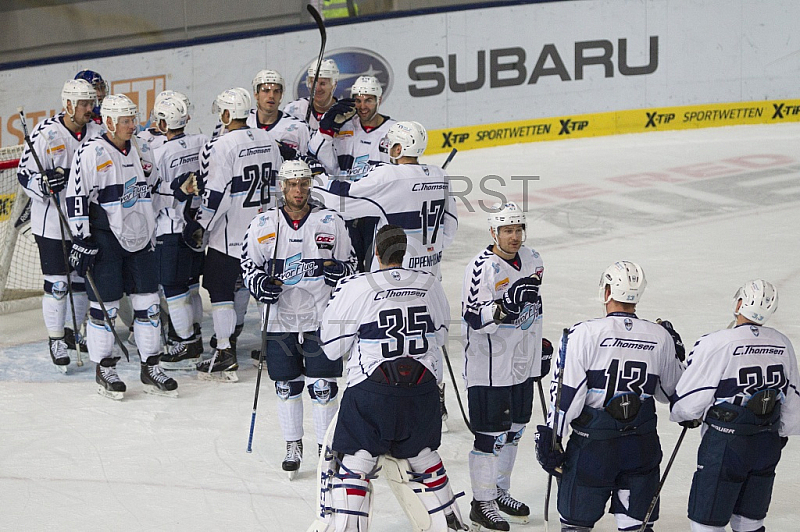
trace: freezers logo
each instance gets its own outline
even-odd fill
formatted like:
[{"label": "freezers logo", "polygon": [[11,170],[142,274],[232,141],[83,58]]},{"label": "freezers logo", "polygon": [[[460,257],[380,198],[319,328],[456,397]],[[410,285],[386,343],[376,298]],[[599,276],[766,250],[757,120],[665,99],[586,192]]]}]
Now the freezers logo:
[{"label": "freezers logo", "polygon": [[[360,48],[351,47],[332,50],[325,55],[325,59],[331,59],[335,61],[340,71],[339,80],[333,95],[339,98],[349,98],[352,85],[359,76],[365,75],[377,77],[383,89],[382,102],[385,102],[393,86],[394,74],[387,60],[372,51]],[[308,69],[316,66],[317,59],[315,58],[304,66],[295,79],[294,85],[297,98],[309,96],[309,90],[306,83]]]}]

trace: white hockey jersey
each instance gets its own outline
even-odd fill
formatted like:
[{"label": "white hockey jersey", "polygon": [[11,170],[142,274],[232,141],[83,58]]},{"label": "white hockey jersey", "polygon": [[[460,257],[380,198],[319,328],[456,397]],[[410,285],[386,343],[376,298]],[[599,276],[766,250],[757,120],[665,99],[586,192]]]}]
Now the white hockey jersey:
[{"label": "white hockey jersey", "polygon": [[318,159],[324,166],[327,174],[333,176],[346,174],[356,181],[368,173],[370,169],[379,163],[390,163],[387,145],[382,147],[385,151],[381,151],[382,143],[386,144],[384,138],[389,129],[396,121],[384,115],[384,122],[376,128],[366,131],[360,122],[360,118],[356,115],[345,123],[337,134],[332,138],[318,130],[314,133],[309,144],[309,154]]},{"label": "white hockey jersey", "polygon": [[158,210],[156,236],[167,234],[181,233],[186,223],[184,216],[187,201],[177,201],[171,188],[172,181],[184,173],[193,172],[199,175],[200,169],[199,156],[202,149],[209,140],[207,136],[199,134],[186,135],[182,134],[172,138],[152,151],[155,164],[160,180],[156,193],[163,199],[162,207]]},{"label": "white hockey jersey", "polygon": [[156,129],[153,128],[140,131],[136,135],[136,141],[142,160],[143,167],[146,172],[150,172],[155,164],[154,150],[167,142],[167,136]]},{"label": "white hockey jersey", "polygon": [[252,108],[246,122],[249,127],[263,129],[270,132],[276,140],[292,148],[297,151],[299,155],[304,155],[308,153],[308,146],[311,134],[307,123],[291,115],[278,111],[278,119],[274,123],[267,126],[258,122],[257,110]]},{"label": "white hockey jersey", "polygon": [[[138,153],[129,141],[125,150],[119,150],[105,135],[88,140],[76,152],[74,168],[67,189],[67,213],[73,235],[85,239],[91,235],[90,218],[90,204],[96,204],[104,212],[109,227],[125,251],[134,252],[143,249],[154,241],[156,213],[152,203],[152,191],[158,181],[158,174],[154,171],[146,178]],[[93,220],[92,224],[106,222]]]},{"label": "white hockey jersey", "polygon": [[508,318],[501,323],[494,322],[494,302],[502,297],[508,288],[517,280],[535,274],[542,276],[544,271],[543,262],[538,252],[522,245],[515,259],[507,261],[492,252],[491,245],[467,265],[462,292],[462,337],[465,353],[464,375],[467,387],[476,386],[509,386],[522,383],[531,377],[539,377],[541,370],[542,332],[542,305],[541,296],[535,304],[527,303],[517,319]]},{"label": "white hockey jersey", "polygon": [[[75,135],[66,126],[64,122],[66,116],[63,112],[42,122],[35,127],[31,135],[31,139],[36,153],[45,170],[61,167],[72,171],[74,155],[78,147],[90,139],[101,135],[104,129],[91,120],[79,135]],[[18,180],[31,200],[31,227],[33,234],[56,240],[62,238],[58,214],[51,199],[42,195],[41,188],[41,174],[27,144],[18,168]],[[66,196],[63,192],[58,196],[62,210],[66,215]],[[69,239],[69,235],[65,234],[65,238]]]},{"label": "white hockey jersey", "polygon": [[[306,115],[309,104],[309,97],[300,98],[289,103],[285,106],[283,112],[296,118],[304,122],[306,121]],[[308,120],[308,126],[312,133],[317,131],[319,128],[319,122],[325,112],[317,112],[313,108]],[[334,97],[334,104],[336,100]]]},{"label": "white hockey jersey", "polygon": [[347,356],[347,386],[351,387],[365,380],[378,366],[389,358],[413,357],[434,374],[439,383],[442,379],[442,358],[441,347],[447,340],[449,319],[449,305],[441,283],[432,275],[426,272],[401,268],[390,268],[368,273],[363,273],[341,280],[337,286],[323,315],[320,334],[326,356],[332,360]]},{"label": "white hockey jersey", "polygon": [[[439,278],[442,253],[454,240],[458,224],[456,201],[450,190],[450,181],[445,171],[436,166],[413,164],[392,165],[380,164],[359,181],[333,180],[328,183],[327,189],[313,188],[312,195],[324,202],[325,206],[338,211],[346,220],[367,217],[380,217],[379,228],[388,223],[403,227],[408,238],[408,247],[403,266],[410,269],[419,269],[432,272]],[[377,260],[372,260],[373,270],[377,268]]]},{"label": "white hockey jersey", "polygon": [[282,162],[278,146],[270,133],[260,129],[244,128],[231,131],[208,142],[201,151],[199,183],[203,192],[203,202],[196,219],[207,232],[209,247],[239,260],[247,227],[256,214],[275,205],[276,197],[275,178]]},{"label": "white hockey jersey", "polygon": [[795,351],[788,338],[773,328],[751,324],[744,324],[731,329],[725,329],[701,337],[695,344],[687,359],[688,366],[677,386],[677,399],[673,405],[670,419],[677,422],[704,418],[708,408],[723,402],[744,407],[752,395],[761,390],[776,389],[780,391],[781,408],[779,436],[800,435],[800,378]]},{"label": "white hockey jersey", "polygon": [[[332,258],[345,262],[348,276],[356,270],[356,259],[343,219],[334,211],[313,205],[307,216],[295,225],[282,209],[273,208],[256,216],[249,225],[242,250],[241,261],[244,282],[249,290],[254,276],[260,273],[272,274],[282,282],[282,292],[278,301],[271,309],[267,332],[285,332],[316,331],[332,290],[325,282],[323,272],[324,262]],[[273,255],[277,257],[273,269],[271,264]]]},{"label": "white hockey jersey", "polygon": [[[565,348],[562,338],[553,346],[555,350],[551,376],[551,404],[556,405],[558,369],[563,364],[564,370],[560,404],[559,434],[566,437],[566,427],[580,415],[584,406],[602,410],[611,399],[622,393],[633,392],[642,400],[652,397],[665,404],[673,399],[683,367],[676,357],[673,339],[662,326],[636,317],[633,313],[614,312],[605,317],[578,323],[570,330]],[[553,427],[553,409],[548,414],[548,425]]]}]

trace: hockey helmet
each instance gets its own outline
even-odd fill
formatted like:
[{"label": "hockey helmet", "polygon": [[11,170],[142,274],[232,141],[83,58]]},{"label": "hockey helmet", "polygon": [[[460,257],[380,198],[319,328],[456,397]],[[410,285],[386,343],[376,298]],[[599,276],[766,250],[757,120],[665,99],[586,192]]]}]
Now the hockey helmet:
[{"label": "hockey helmet", "polygon": [[351,97],[354,97],[358,95],[374,95],[376,99],[380,100],[383,90],[381,85],[377,78],[373,76],[360,76],[353,84],[351,88]]},{"label": "hockey helmet", "polygon": [[106,124],[109,117],[114,125],[118,124],[120,118],[130,116],[134,117],[135,122],[139,120],[138,115],[138,109],[135,103],[125,94],[108,95],[103,101],[101,107],[101,114],[104,126]]},{"label": "hockey helmet", "polygon": [[74,109],[78,101],[92,101],[95,108],[97,101],[97,95],[95,89],[86,81],[82,79],[74,79],[66,81],[62,89],[61,98],[64,109],[67,109],[67,102],[71,101],[73,105],[73,115]]},{"label": "hockey helmet", "polygon": [[[336,84],[339,78],[340,72],[335,61],[331,59],[325,59],[320,63],[319,78],[326,78],[330,79],[332,84]],[[309,68],[307,72],[308,75],[307,84],[310,89],[316,72],[316,64],[312,64]]]},{"label": "hockey helmet", "polygon": [[[251,106],[251,100],[249,92],[240,87],[236,87],[224,91],[217,96],[212,106],[212,113],[218,115],[221,122],[226,126],[234,119],[244,120],[248,117]],[[222,116],[225,110],[229,110],[229,121],[226,123],[222,121]]]},{"label": "hockey helmet", "polygon": [[[733,300],[733,306],[734,316],[742,316],[748,320],[762,326],[777,309],[778,305],[778,292],[774,285],[764,280],[758,279],[749,281],[737,290]],[[740,300],[742,300],[737,312],[737,305]]]},{"label": "hockey helmet", "polygon": [[[638,303],[646,287],[646,281],[644,273],[642,269],[638,264],[628,261],[618,261],[608,267],[601,277],[599,288],[599,296],[601,301],[605,304],[612,300],[622,303],[634,304]],[[606,286],[610,286],[611,290],[608,300],[605,295],[605,290]]]},{"label": "hockey helmet", "polygon": [[108,84],[99,73],[91,70],[80,70],[73,79],[77,80],[81,79],[87,81],[96,91],[103,90],[101,91],[108,95],[109,89]]},{"label": "hockey helmet", "polygon": [[252,82],[253,93],[256,94],[260,85],[265,84],[273,84],[280,85],[282,89],[285,88],[285,82],[282,76],[277,71],[271,70],[262,70],[257,73]]},{"label": "hockey helmet", "polygon": [[[156,102],[153,111],[153,118],[156,126],[163,134],[170,130],[177,130],[185,128],[189,118],[188,110],[181,99],[176,97],[172,98],[165,98]],[[162,120],[166,122],[166,130],[161,129],[160,124]]]},{"label": "hockey helmet", "polygon": [[[420,123],[413,121],[406,121],[393,124],[388,131],[386,135],[384,144],[389,152],[391,161],[394,162],[401,157],[412,157],[417,158],[423,155],[427,145],[427,133],[424,127]],[[401,153],[395,158],[391,157],[391,150],[396,144],[400,144],[401,148]]]}]

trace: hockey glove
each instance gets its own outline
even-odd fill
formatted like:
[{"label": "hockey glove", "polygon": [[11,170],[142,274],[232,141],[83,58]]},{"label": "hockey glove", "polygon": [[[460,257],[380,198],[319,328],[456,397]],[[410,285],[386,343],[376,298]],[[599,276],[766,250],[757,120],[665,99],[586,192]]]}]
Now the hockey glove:
[{"label": "hockey glove", "polygon": [[552,448],[553,431],[550,427],[538,424],[535,439],[537,460],[546,472],[555,477],[560,478],[562,474],[562,467],[566,457],[559,443],[556,449]]},{"label": "hockey glove", "polygon": [[355,104],[355,100],[351,98],[346,98],[337,101],[325,114],[320,121],[320,131],[324,134],[328,135],[332,137],[337,133],[346,122],[356,114]]},{"label": "hockey glove", "polygon": [[173,194],[176,199],[181,202],[188,200],[191,195],[197,195],[198,192],[196,174],[192,172],[187,172],[178,176],[170,183],[170,187],[173,191]]},{"label": "hockey glove", "polygon": [[297,150],[285,143],[280,141],[276,141],[278,145],[281,157],[285,161],[289,160],[293,160],[297,158],[298,154]]},{"label": "hockey glove", "polygon": [[688,420],[680,422],[679,421],[679,425],[688,429],[693,429],[698,427],[703,424],[701,419],[695,419],[693,420]]},{"label": "hockey glove", "polygon": [[550,341],[546,338],[542,338],[542,346],[541,367],[541,371],[540,376],[534,379],[536,381],[541,380],[545,376],[549,374],[551,367],[551,363],[554,350],[552,345]]},{"label": "hockey glove", "polygon": [[98,252],[98,248],[94,243],[76,238],[72,243],[70,252],[68,256],[70,265],[80,277],[85,277],[87,273],[93,266]]},{"label": "hockey glove", "polygon": [[69,168],[65,169],[61,167],[56,167],[58,168],[45,170],[45,172],[40,182],[41,193],[46,197],[50,196],[53,193],[58,193],[65,189],[70,172]]},{"label": "hockey glove", "polygon": [[535,274],[534,275],[516,280],[512,285],[503,295],[501,302],[504,311],[508,314],[519,314],[522,310],[526,303],[535,303],[538,298],[538,292],[541,282],[541,278]]},{"label": "hockey glove", "polygon": [[665,320],[663,321],[659,319],[657,322],[669,333],[673,340],[675,347],[676,354],[676,358],[681,362],[685,362],[685,348],[680,335],[675,330],[673,326],[670,321]]},{"label": "hockey glove", "polygon": [[267,274],[261,274],[254,277],[251,283],[250,291],[254,298],[263,303],[268,304],[276,304],[282,291],[282,287],[274,282]]},{"label": "hockey glove", "polygon": [[335,287],[341,279],[348,275],[346,264],[341,261],[333,259],[324,261],[323,271],[325,282],[328,286]]},{"label": "hockey glove", "polygon": [[205,231],[201,225],[196,220],[188,220],[182,234],[184,241],[188,247],[197,252],[202,252],[203,244],[203,238]]},{"label": "hockey glove", "polygon": [[325,167],[320,161],[313,157],[308,155],[300,155],[297,159],[304,161],[309,167],[312,173],[312,176],[315,176],[326,173]]}]

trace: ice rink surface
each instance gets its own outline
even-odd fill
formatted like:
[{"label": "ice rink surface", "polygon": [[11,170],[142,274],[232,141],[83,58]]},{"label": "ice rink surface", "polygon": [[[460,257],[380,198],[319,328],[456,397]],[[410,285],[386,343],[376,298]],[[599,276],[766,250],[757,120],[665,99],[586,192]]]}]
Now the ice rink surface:
[{"label": "ice rink surface", "polygon": [[[613,260],[634,260],[643,266],[649,286],[638,309],[639,317],[671,319],[688,347],[702,334],[725,327],[731,319],[731,299],[736,289],[748,279],[759,277],[772,281],[780,290],[780,307],[769,323],[800,345],[800,269],[798,243],[800,216],[800,161],[797,150],[800,124],[787,124],[654,133],[520,145],[461,152],[448,168],[460,193],[460,228],[454,245],[444,253],[443,276],[453,315],[449,353],[458,376],[463,360],[460,348],[460,295],[465,266],[489,241],[484,208],[502,196],[526,205],[528,220],[528,245],[540,251],[546,264],[543,288],[545,335],[555,343],[563,327],[602,314],[596,288],[601,273]],[[257,371],[247,357],[258,344],[258,310],[251,305],[239,347],[239,384],[200,383],[192,372],[177,372],[179,399],[145,396],[138,379],[138,358],[118,365],[129,390],[121,403],[95,394],[94,365],[70,366],[68,376],[56,372],[48,357],[40,309],[0,317],[0,530],[116,531],[242,530],[305,531],[316,515],[316,458],[310,403],[306,396],[306,459],[296,480],[290,482],[279,467],[285,450],[278,424],[273,383],[263,376],[252,455],[245,453]],[[662,494],[662,508],[657,530],[688,530],[686,507],[700,433],[697,429],[687,435]],[[799,530],[800,510],[795,499],[800,483],[800,438],[791,438],[777,472],[767,530]],[[448,375],[449,432],[444,434],[440,451],[455,490],[467,492],[459,501],[465,518],[471,496],[467,463],[472,438],[461,419]],[[531,522],[511,530],[541,530],[546,476],[535,460],[532,425],[521,442],[511,493],[532,508]],[[375,482],[374,532],[411,529],[383,479]],[[659,405],[659,430],[666,463],[681,429],[668,421],[667,405]],[[612,516],[605,516],[594,530],[617,530]],[[207,305],[203,327],[206,343],[213,331]],[[541,422],[542,411],[537,399],[532,424]],[[426,158],[425,162],[442,163],[444,155]],[[549,518],[558,520],[553,501]]]}]

